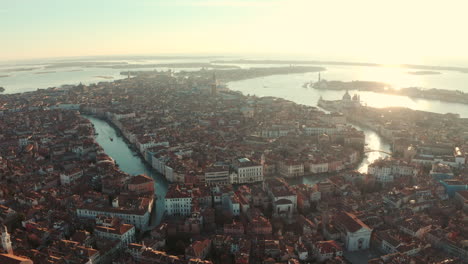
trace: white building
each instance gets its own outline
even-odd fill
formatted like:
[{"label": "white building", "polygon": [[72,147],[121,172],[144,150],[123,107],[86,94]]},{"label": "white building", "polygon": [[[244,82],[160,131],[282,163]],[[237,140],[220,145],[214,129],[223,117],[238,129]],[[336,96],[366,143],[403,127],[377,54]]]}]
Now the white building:
[{"label": "white building", "polygon": [[456,147],[454,153],[455,158],[455,162],[458,166],[462,166],[465,165],[466,162],[466,158],[462,151],[461,151],[459,147]]},{"label": "white building", "polygon": [[68,185],[72,183],[83,176],[83,171],[80,169],[79,168],[75,168],[75,169],[68,170],[64,172],[60,173],[60,179],[61,185]]},{"label": "white building", "polygon": [[240,209],[240,202],[238,197],[234,194],[230,195],[227,195],[227,196],[223,198],[223,203],[226,210],[230,212],[233,216],[237,216],[240,215],[241,210]]},{"label": "white building", "polygon": [[171,185],[167,192],[165,199],[165,211],[167,215],[174,216],[189,216],[192,211],[192,195],[187,190],[183,188],[178,185]]},{"label": "white building", "polygon": [[133,225],[127,224],[118,223],[115,225],[108,226],[104,225],[96,226],[94,230],[94,235],[100,238],[104,238],[112,240],[118,240],[119,242],[118,248],[124,248],[129,244],[135,242],[135,228]]},{"label": "white building", "polygon": [[274,178],[266,181],[266,190],[273,204],[273,215],[279,217],[290,219],[297,211],[297,195],[283,179],[279,178]]},{"label": "white building", "polygon": [[332,135],[336,134],[341,130],[339,126],[326,124],[320,124],[320,125],[304,127],[304,133],[307,135],[319,135],[323,134]]},{"label": "white building", "polygon": [[166,175],[165,168],[166,163],[167,163],[170,158],[168,157],[169,156],[156,154],[152,158],[152,162],[151,160],[152,166],[157,172],[163,174],[161,175]]},{"label": "white building", "polygon": [[341,238],[344,242],[347,250],[350,251],[364,250],[369,248],[372,230],[371,228],[364,223],[352,213],[344,212],[339,212],[335,217],[335,223],[337,228],[340,232]]},{"label": "white building", "polygon": [[114,119],[118,120],[126,118],[135,118],[136,116],[137,115],[133,112],[127,113],[123,113],[124,112],[120,113],[107,113],[109,117],[110,116]]},{"label": "white building", "polygon": [[277,126],[272,126],[272,127],[260,130],[260,137],[267,138],[276,138],[286,136],[291,132],[293,132],[296,130],[293,128]]},{"label": "white building", "polygon": [[289,178],[295,177],[299,177],[304,175],[304,165],[302,162],[294,161],[281,161],[279,165],[279,171],[282,176]]},{"label": "white building", "polygon": [[5,225],[1,225],[0,228],[0,239],[2,246],[3,250],[8,254],[13,254],[12,242],[11,241],[10,235]]},{"label": "white building", "polygon": [[209,186],[214,186],[219,185],[221,186],[230,184],[230,176],[229,167],[227,166],[214,166],[207,168],[205,171],[205,183]]},{"label": "white building", "polygon": [[320,241],[316,242],[313,246],[313,250],[314,254],[319,262],[322,262],[326,260],[331,259],[337,256],[342,256],[343,254],[343,250],[341,246],[337,244],[337,242],[333,240],[328,240],[330,241]]},{"label": "white building", "polygon": [[21,137],[23,138],[19,138],[18,141],[18,145],[21,147],[23,147],[29,144],[29,137]]},{"label": "white building", "polygon": [[125,223],[134,225],[137,228],[143,230],[148,227],[150,220],[150,216],[153,208],[154,198],[138,197],[133,198],[131,197],[127,197],[122,205],[119,205],[119,197],[113,200],[112,207],[102,203],[96,203],[86,204],[76,209],[77,216],[80,218],[95,219],[99,215],[103,215],[109,217],[113,217],[121,219]]},{"label": "white building", "polygon": [[240,184],[249,183],[260,182],[264,180],[263,173],[263,166],[252,161],[247,158],[241,158],[234,160],[233,165],[232,165],[234,170],[237,175],[232,175],[236,177],[231,183],[236,183]]},{"label": "white building", "polygon": [[324,173],[328,172],[328,162],[326,161],[312,161],[314,162],[310,162],[309,165],[310,172],[314,174],[320,173]]},{"label": "white building", "polygon": [[410,165],[403,161],[387,158],[385,159],[380,159],[376,161],[368,166],[368,173],[374,176],[377,182],[385,183],[389,182],[393,182],[396,177],[407,176],[412,176],[416,175],[418,171],[414,166]]}]

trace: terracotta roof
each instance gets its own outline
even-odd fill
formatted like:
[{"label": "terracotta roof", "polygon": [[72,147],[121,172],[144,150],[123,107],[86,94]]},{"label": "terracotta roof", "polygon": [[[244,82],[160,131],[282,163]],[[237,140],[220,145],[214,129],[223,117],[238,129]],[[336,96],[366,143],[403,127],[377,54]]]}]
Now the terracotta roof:
[{"label": "terracotta roof", "polygon": [[341,246],[337,244],[337,242],[333,240],[328,240],[330,241],[319,241],[315,243],[315,246],[318,250],[320,254],[328,254],[330,253],[343,251],[342,247]]},{"label": "terracotta roof", "polygon": [[130,178],[129,183],[130,184],[140,184],[144,183],[153,182],[153,179],[148,176],[141,174]]},{"label": "terracotta roof", "polygon": [[371,228],[364,223],[357,217],[354,214],[346,212],[341,212],[336,215],[335,220],[344,227],[347,231],[353,233],[363,228],[369,229]]},{"label": "terracotta roof", "polygon": [[96,230],[101,232],[110,233],[121,235],[125,234],[127,232],[133,228],[135,226],[128,224],[122,224],[115,227],[96,226]]},{"label": "terracotta roof", "polygon": [[194,256],[201,256],[202,253],[204,249],[210,246],[212,240],[206,239],[201,241],[196,241],[190,245],[190,253],[193,253]]},{"label": "terracotta roof", "polygon": [[463,197],[464,200],[468,200],[468,190],[460,190],[462,191],[457,191],[458,194]]},{"label": "terracotta roof", "polygon": [[10,254],[0,254],[0,263],[5,264],[25,264],[29,263],[31,264],[33,263],[29,258],[17,256]]}]

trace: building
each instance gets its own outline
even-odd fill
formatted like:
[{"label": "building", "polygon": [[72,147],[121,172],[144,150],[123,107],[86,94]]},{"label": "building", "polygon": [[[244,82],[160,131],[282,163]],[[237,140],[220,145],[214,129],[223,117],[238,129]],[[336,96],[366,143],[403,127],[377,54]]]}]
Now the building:
[{"label": "building", "polygon": [[244,232],[244,227],[242,223],[240,222],[236,222],[234,219],[232,223],[226,223],[223,228],[224,234],[231,235],[243,235],[245,231]]},{"label": "building", "polygon": [[293,215],[297,212],[297,196],[296,192],[292,189],[284,179],[275,177],[275,178],[267,180],[265,186],[266,186],[266,190],[273,204],[273,215],[277,217],[281,217],[287,219],[291,219]]},{"label": "building", "polygon": [[328,172],[328,162],[326,161],[316,160],[314,160],[309,163],[309,171],[313,174],[324,173]]},{"label": "building", "polygon": [[205,183],[209,186],[219,186],[228,185],[230,182],[230,177],[229,167],[227,166],[210,166],[212,167],[208,167],[205,171]]},{"label": "building", "polygon": [[262,216],[258,216],[258,217],[253,218],[248,225],[248,234],[257,235],[271,235],[272,233],[272,226],[269,220],[266,218]]},{"label": "building", "polygon": [[94,219],[99,215],[110,217],[120,218],[125,223],[133,225],[139,229],[145,229],[149,226],[150,217],[153,207],[154,199],[149,197],[140,197],[120,195],[114,199],[111,206],[108,205],[106,201],[91,202],[83,204],[76,209],[77,215],[80,218]]},{"label": "building", "polygon": [[13,251],[11,239],[6,226],[4,225],[3,224],[0,228],[0,238],[3,250],[7,253],[9,254],[13,254]]},{"label": "building", "polygon": [[216,96],[218,92],[218,85],[215,73],[213,73],[213,78],[211,86],[211,94],[212,96]]},{"label": "building", "polygon": [[190,192],[184,187],[182,187],[177,184],[170,186],[166,194],[165,201],[165,211],[167,215],[174,216],[187,216],[191,215],[192,209],[192,196]]},{"label": "building", "polygon": [[74,182],[83,176],[83,171],[79,168],[74,168],[61,173],[60,174],[60,183],[63,185],[68,185]]},{"label": "building", "polygon": [[30,259],[25,257],[17,256],[16,256],[12,254],[0,254],[0,263],[9,264],[33,264],[33,261]]},{"label": "building", "polygon": [[[118,248],[122,248],[135,241],[135,228],[133,225],[127,224],[122,223],[116,219],[107,219],[110,221],[104,221],[100,222],[100,225],[97,225],[94,230],[94,235],[99,238],[104,238],[112,240],[116,240],[119,241]],[[99,224],[98,220],[96,224]]]},{"label": "building", "polygon": [[435,179],[438,180],[452,179],[454,176],[451,167],[445,164],[439,163],[434,163],[430,172],[430,176]]},{"label": "building", "polygon": [[336,241],[332,240],[328,240],[330,241],[320,241],[316,242],[313,246],[313,250],[314,254],[319,262],[322,262],[326,260],[334,258],[337,256],[342,256],[343,254],[343,248],[339,245],[338,245]]},{"label": "building", "polygon": [[232,165],[236,175],[231,181],[232,184],[241,184],[259,182],[263,181],[263,166],[260,164],[254,162],[247,158],[238,158],[240,159],[235,159]]},{"label": "building", "polygon": [[279,171],[281,175],[288,178],[304,176],[304,165],[302,162],[296,161],[289,160],[285,161],[281,161],[279,167]]},{"label": "building", "polygon": [[185,255],[186,259],[192,259],[190,258],[199,259],[204,259],[209,253],[211,249],[211,244],[212,244],[210,239],[205,239],[203,240],[194,242],[185,249]]},{"label": "building", "polygon": [[239,197],[235,194],[231,194],[233,195],[223,195],[223,202],[222,200],[223,205],[228,212],[234,216],[236,216],[240,215],[240,202]]},{"label": "building", "polygon": [[406,176],[413,176],[417,173],[417,169],[414,168],[414,166],[410,165],[404,161],[388,158],[384,159],[380,159],[376,161],[368,166],[368,174],[374,175],[376,182],[384,183],[393,182],[395,178]]},{"label": "building", "polygon": [[151,193],[149,194],[154,194],[155,187],[154,185],[154,181],[151,177],[144,175],[138,175],[130,178],[128,182],[128,190],[137,194],[146,194]]},{"label": "building", "polygon": [[464,190],[462,191],[457,191],[454,198],[455,198],[465,212],[468,212],[468,190]]},{"label": "building", "polygon": [[354,214],[346,212],[341,212],[334,216],[335,221],[337,229],[340,231],[342,240],[344,241],[346,249],[349,251],[354,251],[368,249],[370,244],[372,229],[364,223],[357,217]]},{"label": "building", "polygon": [[455,193],[458,191],[468,190],[468,183],[460,180],[455,180],[450,179],[446,180],[441,180],[440,182],[445,189],[445,191],[448,195],[450,197],[454,197]]},{"label": "building", "polygon": [[163,251],[159,251],[141,244],[129,244],[127,251],[137,263],[167,264],[168,263],[193,264],[214,264],[210,261],[204,261],[200,259],[192,259],[184,260],[177,256],[173,255],[169,255]]}]

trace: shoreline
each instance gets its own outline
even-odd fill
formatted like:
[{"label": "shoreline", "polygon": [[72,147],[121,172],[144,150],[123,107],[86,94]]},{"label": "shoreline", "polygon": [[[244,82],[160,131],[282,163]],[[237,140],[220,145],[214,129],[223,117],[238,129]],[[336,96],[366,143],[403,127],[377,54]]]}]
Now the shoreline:
[{"label": "shoreline", "polygon": [[438,89],[436,88],[426,89],[418,87],[409,87],[398,89],[388,88],[388,84],[381,82],[355,81],[321,81],[320,83],[316,82],[316,83],[307,82],[303,84],[304,89],[309,87],[313,89],[325,91],[342,91],[349,90],[353,91],[370,92],[389,95],[404,96],[415,99],[422,99],[431,100],[449,103],[468,104],[468,93],[457,90]]},{"label": "shoreline", "polygon": [[[229,82],[246,80],[277,75],[302,74],[300,73],[319,72],[327,69],[322,67],[308,66],[295,66],[289,67],[264,67],[245,69],[236,69],[214,70],[205,70],[203,69],[196,71],[185,72],[186,75],[195,76],[201,75],[208,79],[212,79],[214,74],[217,79],[225,83]],[[122,75],[128,75],[135,76],[149,74],[153,74],[155,71],[123,71],[119,73]]]},{"label": "shoreline", "polygon": [[353,66],[376,67],[396,67],[404,69],[428,70],[432,71],[433,70],[451,71],[455,71],[463,73],[468,73],[468,67],[448,66],[423,65],[413,64],[408,64],[388,65],[376,63],[358,62],[334,61],[307,60],[248,60],[241,59],[239,60],[215,60],[210,63],[216,63],[227,64],[231,63],[242,64],[288,64],[292,65],[297,64],[308,65],[325,65],[348,66]]}]

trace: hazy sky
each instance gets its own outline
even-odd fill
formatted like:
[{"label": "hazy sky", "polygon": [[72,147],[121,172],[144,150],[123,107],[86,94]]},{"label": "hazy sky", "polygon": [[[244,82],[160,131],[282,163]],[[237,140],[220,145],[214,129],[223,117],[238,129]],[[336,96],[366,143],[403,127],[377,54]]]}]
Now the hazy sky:
[{"label": "hazy sky", "polygon": [[386,1],[372,0],[159,0],[0,0],[0,60],[72,56],[132,54],[197,53],[239,54],[244,53],[303,54],[312,57],[392,63],[423,63],[435,58],[455,59],[468,62],[468,36],[467,32],[468,18],[468,1],[442,0],[390,0]]}]

